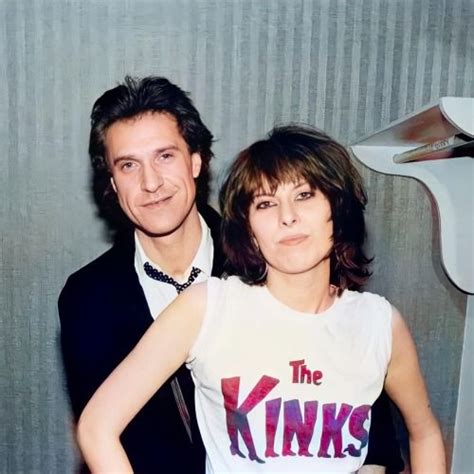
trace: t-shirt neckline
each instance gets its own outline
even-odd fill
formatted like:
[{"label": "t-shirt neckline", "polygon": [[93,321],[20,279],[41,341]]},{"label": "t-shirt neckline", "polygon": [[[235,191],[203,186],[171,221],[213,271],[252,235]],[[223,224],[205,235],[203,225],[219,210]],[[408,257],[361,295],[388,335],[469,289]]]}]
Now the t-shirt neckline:
[{"label": "t-shirt neckline", "polygon": [[274,306],[287,313],[295,316],[313,321],[314,320],[322,321],[328,318],[330,314],[335,312],[347,292],[347,290],[343,292],[340,296],[337,296],[329,307],[319,313],[315,313],[299,311],[291,307],[284,303],[280,300],[268,289],[267,285],[262,285],[262,289],[263,293],[266,297]]}]

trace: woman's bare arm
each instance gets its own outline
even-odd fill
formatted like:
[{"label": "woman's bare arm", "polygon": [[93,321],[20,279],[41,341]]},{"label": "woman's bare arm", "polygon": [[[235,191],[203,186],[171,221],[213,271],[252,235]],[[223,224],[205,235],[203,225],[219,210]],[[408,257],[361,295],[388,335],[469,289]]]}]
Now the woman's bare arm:
[{"label": "woman's bare arm", "polygon": [[413,474],[422,473],[436,474],[441,473],[446,473],[446,466],[444,446],[439,425],[431,409],[426,387],[421,372],[414,342],[410,333],[400,314],[394,307],[393,311],[392,332],[393,336],[392,349],[392,355],[385,383],[385,388],[390,397],[397,405],[403,416],[409,433],[410,449],[410,461]]},{"label": "woman's bare arm", "polygon": [[206,283],[193,286],[183,293],[167,307],[152,325],[133,350],[98,389],[85,408],[79,420],[77,431],[78,442],[86,462],[93,473],[106,472],[133,472],[119,439],[120,435],[127,425],[159,388],[185,361],[200,329],[206,306]]}]

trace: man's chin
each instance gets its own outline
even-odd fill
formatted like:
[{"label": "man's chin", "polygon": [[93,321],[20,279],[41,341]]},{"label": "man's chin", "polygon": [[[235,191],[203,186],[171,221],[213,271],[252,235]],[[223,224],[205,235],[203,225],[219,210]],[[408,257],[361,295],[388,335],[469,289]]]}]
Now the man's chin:
[{"label": "man's chin", "polygon": [[147,237],[152,238],[156,238],[165,237],[171,235],[177,231],[181,226],[182,222],[178,222],[174,225],[170,225],[165,227],[153,227],[149,226],[149,227],[138,226],[136,229]]},{"label": "man's chin", "polygon": [[[172,235],[182,227],[184,228],[185,224],[191,217],[192,212],[198,213],[195,203],[187,213],[183,214],[170,208],[167,211],[156,216],[156,220],[150,219],[150,216],[147,216],[146,222],[135,222],[136,229],[145,236],[151,238],[155,238],[166,237]],[[158,225],[158,222],[167,224]]]}]

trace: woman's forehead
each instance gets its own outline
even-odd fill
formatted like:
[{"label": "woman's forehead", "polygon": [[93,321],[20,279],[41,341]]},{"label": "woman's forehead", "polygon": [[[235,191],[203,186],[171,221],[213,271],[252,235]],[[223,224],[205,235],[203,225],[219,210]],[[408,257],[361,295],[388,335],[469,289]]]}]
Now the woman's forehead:
[{"label": "woman's forehead", "polygon": [[305,177],[301,176],[294,176],[290,178],[282,179],[275,178],[270,180],[266,177],[262,176],[260,181],[253,191],[253,196],[264,195],[271,195],[275,194],[279,187],[284,187],[291,186],[296,188],[308,183],[308,181]]}]

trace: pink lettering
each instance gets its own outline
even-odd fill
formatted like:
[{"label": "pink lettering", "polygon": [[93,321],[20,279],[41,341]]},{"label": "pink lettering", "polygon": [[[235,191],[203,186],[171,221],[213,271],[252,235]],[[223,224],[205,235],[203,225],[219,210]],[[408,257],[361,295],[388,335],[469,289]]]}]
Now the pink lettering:
[{"label": "pink lettering", "polygon": [[318,370],[313,371],[309,370],[305,364],[304,365],[305,359],[300,360],[290,361],[289,364],[292,368],[292,383],[305,383],[310,384],[321,385],[321,380],[323,376],[322,372]]},{"label": "pink lettering", "polygon": [[241,458],[246,456],[240,451],[238,441],[239,431],[249,452],[249,459],[254,460],[260,463],[266,462],[259,458],[256,452],[247,416],[250,411],[267,396],[270,391],[279,383],[278,379],[264,375],[261,378],[242,403],[238,408],[238,404],[240,381],[240,377],[234,377],[221,380],[221,387],[224,399],[224,405],[226,413],[226,421],[228,434],[231,442],[230,449],[232,455],[238,454]]},{"label": "pink lettering", "polygon": [[[296,399],[284,401],[280,397],[265,402],[265,426],[266,442],[264,458],[272,458],[280,456],[313,456],[309,449],[314,435],[317,418],[320,417],[321,431],[320,439],[314,442],[320,445],[316,456],[326,458],[344,458],[348,455],[354,457],[360,457],[368,444],[369,432],[363,425],[370,417],[371,405],[363,405],[356,407],[346,403],[339,404],[333,403],[321,404],[315,400],[304,402],[304,416],[302,413],[300,401]],[[221,385],[226,416],[226,425],[230,443],[230,453],[260,463],[265,463],[256,451],[248,416],[251,411],[266,398],[279,383],[278,379],[264,375],[259,380],[239,406],[240,377],[221,379]],[[293,379],[302,384],[302,375],[307,381],[304,360],[290,362],[293,368]],[[275,445],[282,405],[283,404],[283,435],[281,453],[276,452]],[[239,434],[247,449],[248,455],[243,454],[239,446]],[[353,443],[343,437],[343,429],[347,421],[348,425],[344,431],[344,435],[352,437]],[[314,384],[316,379],[313,371],[311,378]],[[298,449],[294,443],[295,436]]]},{"label": "pink lettering", "polygon": [[352,436],[361,442],[360,447],[356,448],[354,444],[350,443],[344,451],[349,453],[350,456],[356,457],[360,457],[362,449],[368,444],[369,433],[364,427],[365,421],[369,419],[369,414],[371,409],[371,405],[362,405],[353,409],[349,421],[349,431]]},{"label": "pink lettering", "polygon": [[318,401],[314,401],[304,402],[304,408],[305,414],[303,423],[300,408],[298,400],[284,401],[284,423],[283,446],[282,454],[285,456],[294,456],[295,454],[291,449],[292,440],[295,434],[299,445],[298,456],[313,456],[308,449],[313,435],[317,414]]},{"label": "pink lettering", "polygon": [[266,446],[265,457],[278,457],[279,455],[274,451],[275,436],[281,407],[281,403],[282,399],[280,398],[266,402],[265,406],[266,412]]},{"label": "pink lettering", "polygon": [[335,415],[336,409],[336,403],[323,404],[323,430],[321,438],[320,447],[318,453],[318,457],[330,458],[328,450],[330,444],[332,441],[334,448],[334,458],[343,458],[347,456],[342,451],[342,428],[348,417],[353,407],[350,405],[343,403],[337,415]]},{"label": "pink lettering", "polygon": [[315,370],[314,372],[313,370],[312,378],[313,384],[317,385],[321,385],[322,382],[320,380],[322,379],[323,375],[321,371],[317,370]]},{"label": "pink lettering", "polygon": [[300,360],[290,361],[289,364],[293,369],[292,376],[292,383],[299,383],[299,369],[304,363],[304,359]]}]

